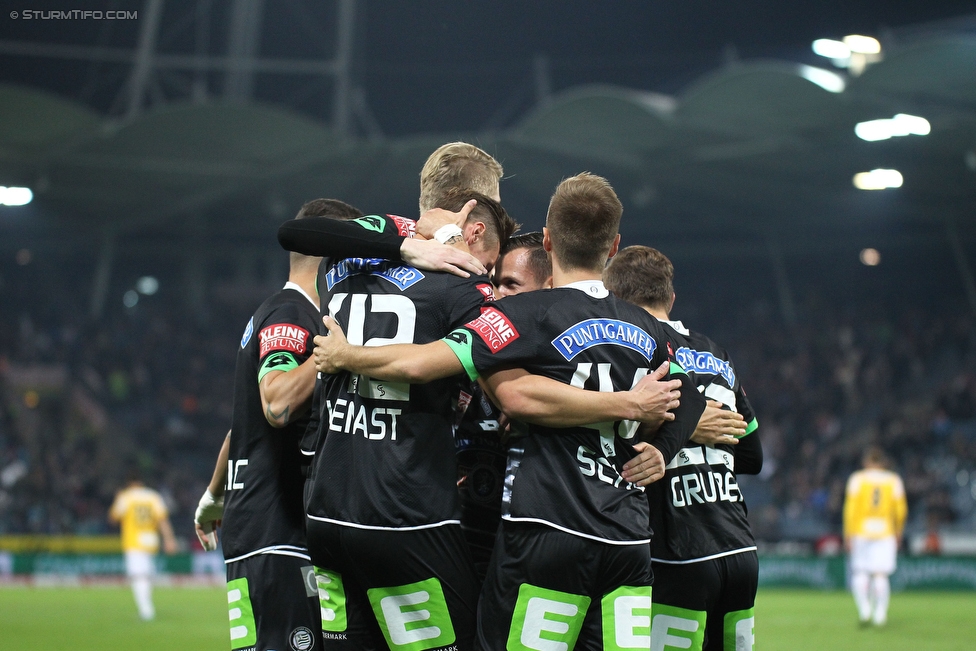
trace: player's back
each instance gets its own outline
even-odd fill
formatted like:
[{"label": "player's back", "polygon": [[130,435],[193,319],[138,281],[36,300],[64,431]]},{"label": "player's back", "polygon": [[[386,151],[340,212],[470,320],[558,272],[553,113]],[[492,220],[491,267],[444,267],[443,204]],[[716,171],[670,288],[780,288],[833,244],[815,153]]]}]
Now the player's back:
[{"label": "player's back", "polygon": [[894,472],[878,468],[868,468],[854,472],[848,480],[844,509],[845,534],[875,539],[892,536],[898,533],[905,516],[905,492],[901,478]]},{"label": "player's back", "polygon": [[[474,348],[476,368],[485,370],[513,363],[533,373],[584,389],[604,391],[627,390],[667,358],[660,324],[643,310],[609,295],[599,281],[583,283],[504,298],[466,327],[486,344]],[[528,424],[525,437],[512,442],[503,501],[503,518],[512,521],[537,522],[577,535],[607,542],[629,544],[648,540],[648,505],[642,489],[622,479],[619,468],[634,455],[631,445],[637,424],[618,422],[555,429]]]},{"label": "player's back", "polygon": [[[653,557],[656,562],[692,561],[756,549],[748,521],[744,498],[737,485],[737,473],[757,473],[761,467],[761,447],[756,439],[743,438],[738,445],[703,445],[689,441],[667,465],[665,477],[648,487],[654,536],[652,547]],[[722,403],[726,408],[741,414],[747,423],[746,437],[751,436],[758,427],[757,420],[726,351],[707,336],[687,329],[679,322],[663,322],[675,343],[674,358],[705,397]],[[755,447],[751,455],[740,454],[744,448]]]},{"label": "player's back", "polygon": [[159,547],[158,527],[161,520],[167,517],[167,510],[161,496],[155,490],[142,486],[132,486],[121,491],[116,498],[111,510],[113,517],[120,522],[123,551],[141,551],[156,553]]},{"label": "player's back", "polygon": [[252,315],[241,341],[235,369],[234,406],[223,523],[224,531],[222,542],[225,557],[231,559],[273,546],[282,545],[304,548],[304,527],[302,461],[299,444],[309,416],[304,415],[294,419],[282,428],[273,428],[264,416],[259,383],[266,373],[273,371],[288,371],[299,366],[311,353],[312,343],[319,322],[318,307],[296,284],[288,283],[285,288],[265,300]]},{"label": "player's back", "polygon": [[[458,378],[447,378],[422,385],[387,382],[345,372],[325,378],[326,405],[313,466],[313,486],[308,505],[309,517],[355,526],[385,528],[408,528],[430,526],[458,519],[455,450],[452,432]],[[326,279],[329,310],[352,344],[370,346],[401,343],[428,343],[443,337],[455,326],[476,317],[484,298],[491,293],[486,278],[461,278],[447,274],[426,272],[380,259],[346,259],[331,270]]]}]

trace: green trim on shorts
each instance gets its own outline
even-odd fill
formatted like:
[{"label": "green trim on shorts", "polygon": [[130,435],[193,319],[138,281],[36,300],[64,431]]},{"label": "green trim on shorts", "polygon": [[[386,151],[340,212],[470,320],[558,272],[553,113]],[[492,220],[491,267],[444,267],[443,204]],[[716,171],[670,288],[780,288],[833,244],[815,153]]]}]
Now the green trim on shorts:
[{"label": "green trim on shorts", "polygon": [[602,610],[603,647],[605,651],[625,651],[646,650],[651,648],[651,634],[652,590],[651,586],[622,586],[603,597],[601,604]]},{"label": "green trim on shorts", "polygon": [[439,580],[434,577],[423,581],[401,586],[368,589],[367,594],[377,622],[390,649],[397,651],[423,651],[452,644],[457,640],[444,593]]},{"label": "green trim on shorts", "polygon": [[723,651],[752,651],[754,647],[754,608],[726,613],[723,623],[724,638]]},{"label": "green trim on shorts", "polygon": [[255,646],[257,641],[256,632],[256,625],[249,595],[248,583],[245,576],[231,581],[226,584],[227,590],[227,598],[229,613],[231,649],[240,649]]},{"label": "green trim on shorts", "polygon": [[298,367],[300,364],[292,354],[288,352],[275,352],[267,356],[258,373],[258,383],[260,383],[265,375],[272,371],[277,371],[286,372]]},{"label": "green trim on shorts", "polygon": [[652,604],[652,648],[662,651],[675,650],[702,651],[703,645],[707,612],[687,609],[656,603]]},{"label": "green trim on shorts", "polygon": [[463,328],[458,328],[441,340],[446,343],[461,363],[470,380],[473,381],[477,380],[480,374],[474,364],[473,359],[473,349],[472,336],[471,332]]},{"label": "green trim on shorts", "polygon": [[315,565],[314,570],[321,616],[321,630],[328,632],[344,632],[347,628],[346,596],[344,590],[344,586],[341,574]]}]

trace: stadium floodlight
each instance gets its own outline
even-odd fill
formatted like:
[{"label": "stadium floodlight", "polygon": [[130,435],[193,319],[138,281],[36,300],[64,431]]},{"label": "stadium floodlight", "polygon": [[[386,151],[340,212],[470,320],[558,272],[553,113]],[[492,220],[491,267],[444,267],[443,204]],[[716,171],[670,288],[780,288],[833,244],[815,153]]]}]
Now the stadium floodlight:
[{"label": "stadium floodlight", "polygon": [[881,257],[879,252],[873,248],[865,248],[860,253],[859,257],[861,262],[866,266],[877,266],[880,262]]},{"label": "stadium floodlight", "polygon": [[875,169],[868,172],[863,172],[855,174],[853,178],[853,183],[856,188],[863,190],[879,190],[902,187],[903,181],[903,176],[898,170],[888,169]]},{"label": "stadium floodlight", "polygon": [[906,114],[897,114],[892,118],[893,132],[893,136],[914,135],[922,136],[927,135],[931,132],[931,125],[925,118]]},{"label": "stadium floodlight", "polygon": [[849,59],[851,55],[851,48],[843,42],[830,39],[817,39],[812,44],[812,48],[815,54],[834,60],[842,60]]},{"label": "stadium floodlight", "polygon": [[13,187],[0,186],[0,205],[13,206],[22,206],[31,202],[33,198],[33,193],[29,188],[12,186]]},{"label": "stadium floodlight", "polygon": [[126,308],[134,308],[138,304],[139,300],[139,294],[134,290],[130,289],[124,293],[122,301]]},{"label": "stadium floodlight", "polygon": [[924,118],[907,114],[898,114],[890,119],[879,119],[858,123],[855,127],[855,132],[858,137],[866,141],[875,141],[884,140],[894,137],[913,135],[925,136],[931,132],[930,123]]},{"label": "stadium floodlight", "polygon": [[840,93],[844,91],[846,87],[846,80],[840,75],[831,71],[812,66],[804,65],[799,65],[799,72],[800,76],[830,92],[836,93]]},{"label": "stadium floodlight", "polygon": [[860,35],[849,35],[844,37],[843,44],[848,48],[850,53],[869,54],[880,54],[881,50],[881,44],[876,38]]},{"label": "stadium floodlight", "polygon": [[143,295],[150,296],[155,294],[159,288],[159,282],[154,276],[144,276],[139,278],[136,284],[136,290]]}]

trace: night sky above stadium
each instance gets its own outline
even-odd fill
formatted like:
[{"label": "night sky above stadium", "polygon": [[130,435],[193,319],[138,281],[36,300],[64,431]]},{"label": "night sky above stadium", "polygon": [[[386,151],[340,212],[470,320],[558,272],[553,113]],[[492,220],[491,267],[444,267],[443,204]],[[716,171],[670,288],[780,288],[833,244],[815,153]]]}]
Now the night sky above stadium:
[{"label": "night sky above stadium", "polygon": [[[471,132],[509,127],[533,108],[539,87],[538,65],[553,93],[581,84],[600,83],[674,94],[730,59],[770,58],[825,65],[809,48],[813,39],[859,33],[885,37],[886,30],[973,14],[971,0],[843,2],[839,0],[801,3],[766,0],[677,2],[622,0],[600,2],[577,0],[520,2],[437,0],[410,2],[362,0],[357,5],[359,20],[355,42],[353,83],[361,88],[375,129],[388,137],[430,132]],[[127,76],[128,65],[16,56],[0,53],[0,80],[42,87],[109,113]],[[335,46],[335,2],[265,1],[258,56],[299,59],[330,58]],[[228,0],[169,0],[164,3],[160,52],[226,54],[230,7]],[[7,19],[19,3],[6,0],[0,16],[0,38],[4,41],[128,48],[136,45],[141,21],[28,21]],[[320,79],[256,79],[255,98],[327,120],[331,109],[330,89]],[[161,92],[171,101],[186,93],[187,79],[173,73],[161,80]],[[145,10],[143,2],[91,2],[92,8]],[[32,9],[66,9],[65,2],[30,2]],[[212,72],[208,81],[211,94],[219,94],[220,76]],[[209,29],[198,28],[200,15]]]}]

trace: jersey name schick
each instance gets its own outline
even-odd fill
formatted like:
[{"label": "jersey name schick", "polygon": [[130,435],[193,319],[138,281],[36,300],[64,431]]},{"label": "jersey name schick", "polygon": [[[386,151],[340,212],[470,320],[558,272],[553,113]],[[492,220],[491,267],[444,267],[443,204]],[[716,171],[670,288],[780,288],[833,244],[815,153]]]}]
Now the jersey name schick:
[{"label": "jersey name schick", "polygon": [[732,367],[728,362],[718,358],[710,352],[691,349],[687,347],[680,347],[675,354],[676,362],[687,372],[693,372],[699,374],[719,375],[727,381],[729,387],[735,387],[735,373]]},{"label": "jersey name schick", "polygon": [[418,269],[403,265],[389,268],[389,261],[379,258],[348,258],[335,265],[328,273],[326,277],[327,288],[330,292],[337,283],[353,275],[360,274],[371,274],[389,281],[403,291],[420,281],[425,277]]},{"label": "jersey name schick", "polygon": [[569,328],[550,342],[567,362],[587,349],[594,346],[608,344],[623,346],[636,351],[650,361],[656,349],[656,343],[653,337],[641,328],[633,324],[614,319],[587,319]]}]

